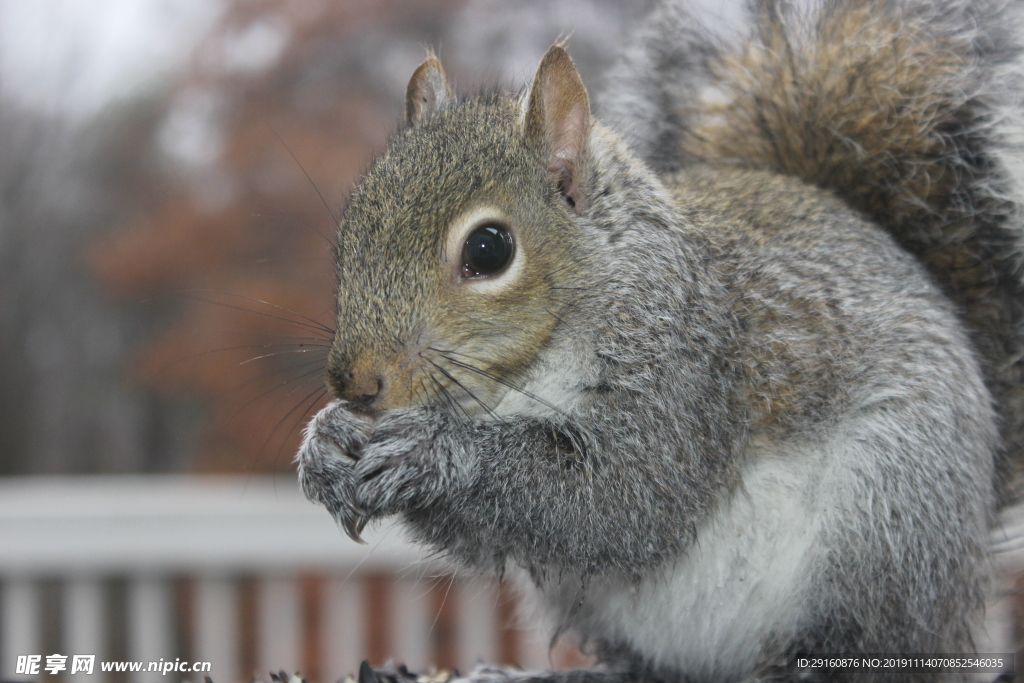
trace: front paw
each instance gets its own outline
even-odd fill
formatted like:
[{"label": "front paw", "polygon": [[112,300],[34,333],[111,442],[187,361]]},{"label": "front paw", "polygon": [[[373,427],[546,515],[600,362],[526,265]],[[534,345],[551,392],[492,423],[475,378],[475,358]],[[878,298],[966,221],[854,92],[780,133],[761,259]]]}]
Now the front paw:
[{"label": "front paw", "polygon": [[355,497],[357,506],[365,512],[358,529],[373,519],[403,511],[416,504],[426,502],[438,480],[436,463],[428,454],[438,428],[437,417],[422,409],[400,409],[385,414],[375,426],[372,434],[363,448],[355,469],[358,480]]},{"label": "front paw", "polygon": [[354,540],[362,542],[360,536],[362,512],[355,499],[357,479],[355,468],[371,431],[371,421],[350,411],[345,402],[335,401],[317,413],[306,428],[302,444],[296,457],[300,485],[308,498],[325,506],[341,527]]}]

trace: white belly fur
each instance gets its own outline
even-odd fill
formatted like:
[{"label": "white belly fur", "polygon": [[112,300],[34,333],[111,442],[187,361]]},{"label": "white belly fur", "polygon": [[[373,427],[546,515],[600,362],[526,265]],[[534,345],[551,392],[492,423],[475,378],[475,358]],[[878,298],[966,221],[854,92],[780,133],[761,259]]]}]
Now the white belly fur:
[{"label": "white belly fur", "polygon": [[585,587],[582,604],[580,578],[553,580],[538,596],[551,617],[562,623],[575,610],[568,629],[582,636],[624,644],[645,655],[651,663],[699,675],[732,678],[756,666],[764,640],[771,635],[784,637],[796,629],[803,611],[801,605],[818,529],[834,501],[823,501],[817,491],[830,489],[822,444],[816,448],[781,454],[759,453],[742,477],[742,485],[699,531],[696,542],[683,557],[637,585],[626,580],[594,579]]}]

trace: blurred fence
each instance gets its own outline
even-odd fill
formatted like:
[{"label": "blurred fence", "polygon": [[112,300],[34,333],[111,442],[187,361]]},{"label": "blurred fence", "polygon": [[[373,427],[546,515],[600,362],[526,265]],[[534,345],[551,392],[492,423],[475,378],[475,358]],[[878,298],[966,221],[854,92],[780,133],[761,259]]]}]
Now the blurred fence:
[{"label": "blurred fence", "polygon": [[[0,679],[7,681],[51,680],[69,683],[104,683],[200,681],[207,672],[216,683],[236,683],[272,671],[300,672],[315,683],[331,683],[356,670],[364,657],[378,666],[391,658],[419,671],[434,666],[467,670],[480,661],[543,669],[549,667],[548,643],[541,633],[519,627],[513,593],[482,579],[452,577],[440,563],[424,561],[419,549],[403,541],[397,528],[385,527],[367,534],[368,546],[358,546],[339,533],[325,511],[305,500],[292,477],[127,476],[0,479]],[[1024,507],[1009,511],[994,531],[996,589],[978,645],[983,652],[1010,652],[1021,639],[1021,591],[1024,586]],[[146,671],[152,661],[164,666],[210,662],[210,672]],[[551,654],[554,666],[582,663],[570,644]],[[40,656],[40,676],[17,672],[18,657]],[[95,655],[93,673],[72,673],[74,655]],[[140,663],[142,671],[101,671],[103,663]],[[65,656],[63,671],[46,674],[47,657]]]},{"label": "blurred fence", "polygon": [[[358,546],[340,534],[324,510],[306,501],[291,477],[49,477],[0,481],[0,676],[3,680],[58,679],[77,682],[202,680],[204,673],[146,672],[147,664],[211,662],[214,683],[234,683],[271,670],[299,671],[313,681],[330,682],[356,669],[363,657],[378,665],[391,657],[419,670],[430,665],[466,670],[479,660],[542,668],[548,664],[547,643],[539,634],[517,628],[514,595],[490,581],[449,577],[441,565],[421,561],[421,551],[404,542],[396,529],[384,528],[368,536],[369,546]],[[18,656],[41,655],[41,677],[16,672]],[[103,662],[142,662],[142,672],[101,672]],[[73,655],[95,655],[94,673],[72,673]],[[66,655],[65,670],[46,674],[47,655]]]}]

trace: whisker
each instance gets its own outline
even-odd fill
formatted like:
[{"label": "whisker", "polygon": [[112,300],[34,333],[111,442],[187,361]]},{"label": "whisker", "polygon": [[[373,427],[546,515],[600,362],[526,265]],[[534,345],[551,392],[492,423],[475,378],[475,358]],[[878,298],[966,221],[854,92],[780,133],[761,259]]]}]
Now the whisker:
[{"label": "whisker", "polygon": [[[426,383],[427,377],[421,375],[419,378],[419,396],[414,396],[414,402],[417,404],[422,404],[428,401],[430,394]],[[432,376],[429,378],[436,384],[438,384],[437,380]],[[457,415],[453,412],[448,412],[454,417]],[[461,417],[457,418],[461,420]]]},{"label": "whisker", "polygon": [[276,342],[272,343],[242,345],[212,350],[215,351],[221,351],[242,349],[263,348],[284,348],[288,347],[295,348],[304,349],[304,347],[312,347],[304,350],[325,349],[330,349],[332,345],[328,343],[314,342]]},{"label": "whisker", "polygon": [[[270,433],[267,438],[268,444],[282,421],[289,416],[304,402],[311,396],[318,391],[326,389],[322,385],[318,386],[287,413],[278,424]],[[293,395],[309,385],[311,381],[307,381],[301,383],[286,394],[278,401],[277,405],[282,401],[286,400]],[[272,409],[277,406],[270,406],[262,415],[261,420],[267,417]]]},{"label": "whisker", "polygon": [[[317,384],[316,388],[286,414],[275,426],[266,437],[262,444],[257,450],[254,457],[250,459],[250,471],[255,472],[263,455],[271,445],[277,432],[289,417],[295,412],[296,408],[304,407],[303,416],[309,413],[309,407],[316,405],[327,390],[319,380],[309,377],[322,371],[321,363],[317,362],[314,369],[296,377],[292,377],[276,385],[245,402],[224,419],[225,424],[229,424],[236,420],[248,407],[271,394],[286,388],[288,384],[298,383],[292,390],[268,406],[255,421],[259,424],[263,424],[270,413],[285,400],[312,383]],[[274,459],[274,471],[278,469],[281,453],[287,441],[287,435],[281,441]],[[318,391],[322,393],[309,404],[309,400]],[[261,379],[272,373],[265,373],[261,376],[253,379]],[[228,405],[222,405],[221,410],[226,409]],[[252,379],[244,384],[252,383]],[[309,365],[314,363],[306,363],[302,365]]]},{"label": "whisker", "polygon": [[236,306],[215,300],[196,297],[200,301],[235,309],[264,315],[309,328],[328,333],[333,337],[335,330],[316,320],[288,308],[249,296],[217,290],[197,288],[197,289],[176,290],[171,294],[189,294],[194,293],[215,294],[238,298],[286,312],[307,322],[301,321],[274,315],[262,311]]},{"label": "whisker", "polygon": [[[447,602],[451,589],[457,577],[453,576],[447,577],[447,584],[444,595],[438,608],[433,621],[427,633],[432,633],[436,627],[439,620],[444,610],[445,605]],[[439,577],[434,581],[439,582],[446,580],[444,577]]]},{"label": "whisker", "polygon": [[[317,367],[296,377],[293,377],[281,382],[252,398],[239,407],[227,420],[229,422],[233,420],[244,410],[259,400],[278,390],[288,385],[311,376],[322,372],[322,368],[317,360]],[[259,377],[248,380],[241,386],[234,390],[237,391],[256,380],[261,379],[273,374],[278,374],[275,372],[263,374]],[[309,385],[309,379],[298,386],[300,387]],[[314,361],[300,366],[303,367],[314,364]],[[286,398],[294,393],[294,390],[282,398]]]},{"label": "whisker", "polygon": [[470,418],[464,407],[457,401],[454,398],[443,384],[430,372],[430,378],[438,388],[444,397],[454,409],[452,413],[453,416],[458,416],[461,411],[462,415],[458,418],[462,420],[464,415],[465,419],[469,419]]},{"label": "whisker", "polygon": [[318,336],[313,336],[291,335],[241,330],[215,330],[215,331],[252,336],[259,336],[284,339],[307,340],[318,342],[327,342],[322,345],[330,348],[332,340]]},{"label": "whisker", "polygon": [[274,465],[275,470],[282,451],[287,441],[287,437],[303,419],[317,402],[323,398],[327,391],[326,387],[319,387],[308,394],[281,418],[267,437],[265,444],[270,444],[280,427],[300,408],[303,409],[289,431],[282,439],[275,458]]},{"label": "whisker", "polygon": [[564,416],[569,417],[567,413],[561,409],[535,394],[489,372],[469,364],[450,357],[448,354],[453,354],[463,356],[477,361],[481,360],[465,354],[453,351],[445,351],[432,347],[427,347],[440,354],[450,363],[481,375],[494,381],[534,400]]},{"label": "whisker", "polygon": [[421,375],[418,382],[419,394],[413,393],[412,399],[414,404],[424,403],[428,396],[428,394],[425,383],[425,378]]},{"label": "whisker", "polygon": [[[261,203],[257,205],[260,211],[264,211],[289,221],[299,223],[316,234],[316,235],[328,250],[332,257],[336,259],[337,255],[337,245],[331,240],[317,227],[313,224],[292,212],[287,211],[268,203]],[[336,228],[338,221],[331,212],[331,217],[334,221],[334,225]],[[263,217],[263,213],[255,212],[251,215],[259,217]],[[307,173],[307,179],[310,179]]]},{"label": "whisker", "polygon": [[[263,344],[241,345],[214,349],[210,349],[185,356],[169,362],[156,371],[156,375],[162,375],[177,365],[203,357],[203,356],[237,350],[264,348],[305,346],[318,347],[325,349],[329,349],[331,345],[325,344],[301,343],[291,343],[289,344],[282,343],[278,344]],[[245,361],[239,364],[244,364],[250,361]]]},{"label": "whisker", "polygon": [[267,126],[293,159],[310,183],[320,199],[328,213],[336,225],[340,222],[340,217],[336,216],[326,201],[319,189],[306,170],[292,151],[277,132],[270,124],[265,122]]},{"label": "whisker", "polygon": [[427,357],[423,357],[432,365],[457,386],[464,391],[486,411],[495,419],[505,424],[505,422],[493,409],[481,400],[450,373],[431,359]]},{"label": "whisker", "polygon": [[[253,357],[247,360],[238,363],[238,365],[244,365],[258,360],[287,354],[303,354],[312,352],[325,353],[321,350],[317,349],[288,349],[274,352]],[[326,360],[326,354],[321,357]]]},{"label": "whisker", "polygon": [[[321,336],[298,335],[264,332],[232,328],[204,327],[204,331],[221,334],[260,337],[283,339],[306,340],[313,342],[321,342],[328,347],[334,339]],[[218,305],[226,305],[221,302],[209,302]],[[193,300],[206,302],[206,300],[193,298]],[[255,313],[258,311],[248,309],[243,309]]]},{"label": "whisker", "polygon": [[[276,368],[261,373],[244,381],[240,384],[232,388],[232,392],[239,392],[255,382],[276,375],[284,374],[282,370]],[[324,368],[324,358],[314,358],[302,362],[296,363],[288,369],[291,371],[298,371],[315,365],[314,370],[308,374]],[[280,382],[280,387],[307,375],[303,375],[296,378],[294,377]]]},{"label": "whisker", "polygon": [[572,329],[574,327],[566,323],[564,319],[563,319],[553,312],[547,309],[548,308],[543,308],[543,310],[560,323],[564,326],[568,327]]},{"label": "whisker", "polygon": [[[316,332],[327,331],[327,329],[266,312],[205,298],[199,297],[192,297],[194,300],[244,312],[271,318],[309,329]],[[334,332],[329,330],[330,337],[319,337],[329,342],[332,339]]]},{"label": "whisker", "polygon": [[[229,422],[234,420],[245,408],[268,395],[290,384],[322,371],[324,358],[316,358],[293,365],[289,370],[298,371],[313,365],[312,370],[296,377],[291,377],[275,384],[270,388],[247,401],[237,408],[225,421]],[[215,413],[220,414],[228,409],[236,395],[250,385],[273,376],[282,374],[281,369],[274,369],[265,372],[261,372],[254,376],[249,378],[237,385],[220,393],[216,396],[217,400],[212,408]]]}]

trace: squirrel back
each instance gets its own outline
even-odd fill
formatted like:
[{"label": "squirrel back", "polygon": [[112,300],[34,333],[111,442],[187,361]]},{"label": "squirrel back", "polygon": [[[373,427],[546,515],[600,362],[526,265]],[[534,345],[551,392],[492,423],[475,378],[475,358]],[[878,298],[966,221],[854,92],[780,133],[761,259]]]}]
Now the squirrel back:
[{"label": "squirrel back", "polygon": [[792,176],[830,191],[891,233],[900,245],[923,262],[940,288],[956,303],[972,337],[1001,420],[1003,443],[994,482],[1003,506],[1020,500],[1024,486],[1024,230],[1021,204],[1024,175],[1013,160],[1021,135],[1019,22],[1014,6],[999,2],[891,2],[867,0],[836,0],[812,9],[801,3],[766,0],[739,6],[703,7],[699,13],[669,2],[659,7],[611,74],[597,113],[616,127],[648,163],[664,174],[697,164],[759,169]]}]

